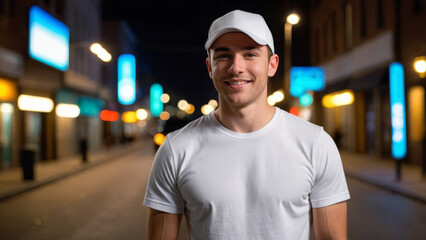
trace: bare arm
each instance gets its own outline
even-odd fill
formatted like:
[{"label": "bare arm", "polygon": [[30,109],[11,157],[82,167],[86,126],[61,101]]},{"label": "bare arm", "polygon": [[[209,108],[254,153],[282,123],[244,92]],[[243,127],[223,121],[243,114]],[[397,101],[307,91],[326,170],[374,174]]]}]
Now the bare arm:
[{"label": "bare arm", "polygon": [[318,240],[326,240],[330,239],[337,240],[347,240],[347,206],[346,201],[329,206],[321,208],[313,208],[313,216],[315,239]]},{"label": "bare arm", "polygon": [[149,240],[173,240],[177,239],[179,233],[179,229],[182,217],[182,214],[172,214],[155,210],[150,208],[148,215],[147,238]]}]

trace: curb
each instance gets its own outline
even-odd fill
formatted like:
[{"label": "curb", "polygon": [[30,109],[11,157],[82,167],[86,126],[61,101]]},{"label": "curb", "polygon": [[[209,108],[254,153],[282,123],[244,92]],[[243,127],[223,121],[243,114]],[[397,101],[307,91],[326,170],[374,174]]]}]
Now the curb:
[{"label": "curb", "polygon": [[355,179],[360,181],[389,191],[394,193],[411,199],[419,202],[423,204],[426,204],[426,198],[414,192],[401,188],[397,186],[382,182],[373,178],[369,178],[364,176],[360,176],[360,175],[350,171],[345,170],[345,174],[347,177]]}]

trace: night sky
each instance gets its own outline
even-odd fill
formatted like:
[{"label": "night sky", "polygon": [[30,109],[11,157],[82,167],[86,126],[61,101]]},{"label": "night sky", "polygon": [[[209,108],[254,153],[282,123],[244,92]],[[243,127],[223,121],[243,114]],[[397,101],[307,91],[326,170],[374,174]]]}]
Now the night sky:
[{"label": "night sky", "polygon": [[[103,19],[108,20],[126,20],[132,28],[139,40],[145,60],[151,70],[154,81],[163,85],[165,92],[171,93],[177,98],[184,98],[199,108],[213,98],[218,98],[208,74],[205,64],[206,53],[204,46],[210,24],[215,19],[230,11],[238,9],[260,14],[264,17],[270,28],[274,37],[276,53],[280,56],[281,61],[283,57],[283,28],[284,18],[290,11],[297,11],[303,20],[293,30],[293,65],[309,65],[308,55],[309,41],[308,37],[307,0],[301,1],[268,0],[258,1],[251,0],[217,1],[208,0],[190,1],[157,1],[103,0]],[[276,76],[270,80],[270,91],[275,90],[281,86],[282,76],[282,61]]]}]

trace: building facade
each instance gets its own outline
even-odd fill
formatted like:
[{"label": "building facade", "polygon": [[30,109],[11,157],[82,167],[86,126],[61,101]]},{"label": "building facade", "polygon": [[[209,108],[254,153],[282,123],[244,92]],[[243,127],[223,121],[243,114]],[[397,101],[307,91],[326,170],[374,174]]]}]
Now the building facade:
[{"label": "building facade", "polygon": [[[1,163],[0,170],[20,165],[20,154],[22,150],[29,149],[35,151],[35,161],[47,161],[79,154],[79,138],[88,137],[89,149],[95,150],[102,147],[102,124],[98,116],[95,117],[93,113],[88,113],[81,105],[96,105],[99,113],[103,101],[99,96],[101,76],[101,62],[89,50],[90,42],[98,40],[101,36],[101,21],[100,0],[81,1],[61,0],[44,1],[40,0],[5,0],[0,2],[0,104],[1,108],[0,117],[0,155]],[[69,34],[69,39],[60,44],[49,42],[44,38],[33,45],[30,36],[45,36],[46,32],[32,32],[33,11],[38,13],[47,22],[53,21],[52,29],[65,29],[65,35]],[[49,63],[34,56],[33,47],[45,46],[64,50],[63,46],[69,45],[65,52],[66,65],[63,69],[56,67]],[[33,110],[23,110],[20,100],[23,95],[42,99],[50,105],[50,109],[45,111]],[[81,112],[79,117],[75,118],[59,117],[55,110],[60,103],[79,105]],[[59,57],[51,53],[43,56],[55,60]]]},{"label": "building facade", "polygon": [[[421,145],[424,140],[424,97],[423,82],[413,70],[413,64],[415,57],[424,54],[426,39],[425,33],[417,29],[419,23],[426,21],[425,1],[417,0],[402,1],[398,0],[313,0],[310,4],[311,64],[324,67],[326,76],[326,89],[315,96],[316,101],[314,121],[324,125],[326,130],[333,136],[341,149],[354,152],[367,153],[382,157],[391,157],[392,128],[389,89],[389,67],[391,63],[396,62],[402,63],[404,70],[405,83],[408,154],[406,158],[413,163],[421,163]],[[326,108],[321,105],[321,99],[325,94],[345,90],[353,90],[355,99],[353,104],[331,108]]]}]

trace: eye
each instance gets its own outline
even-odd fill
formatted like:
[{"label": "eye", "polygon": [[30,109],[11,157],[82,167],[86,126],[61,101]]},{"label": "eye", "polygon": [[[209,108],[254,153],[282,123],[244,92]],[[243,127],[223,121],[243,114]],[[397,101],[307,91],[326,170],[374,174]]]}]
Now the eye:
[{"label": "eye", "polygon": [[229,54],[222,54],[218,55],[214,58],[217,59],[227,59],[231,58],[231,55]]},{"label": "eye", "polygon": [[250,57],[254,57],[258,56],[254,53],[247,53],[246,56],[247,57],[252,58]]}]

